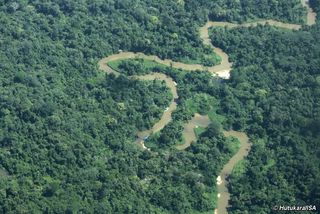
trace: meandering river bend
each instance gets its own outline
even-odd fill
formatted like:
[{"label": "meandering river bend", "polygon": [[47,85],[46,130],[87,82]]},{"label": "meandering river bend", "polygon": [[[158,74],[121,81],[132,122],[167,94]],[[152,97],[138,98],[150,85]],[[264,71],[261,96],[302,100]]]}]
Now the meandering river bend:
[{"label": "meandering river bend", "polygon": [[[302,27],[301,25],[284,23],[273,20],[264,20],[255,22],[242,24],[237,24],[226,22],[215,22],[209,21],[204,26],[199,28],[199,34],[204,44],[212,47],[213,49],[222,59],[221,64],[210,67],[206,67],[198,64],[188,64],[177,62],[167,59],[163,60],[156,56],[146,55],[142,53],[124,52],[112,55],[102,59],[98,63],[99,69],[119,76],[119,73],[108,66],[108,62],[116,60],[133,58],[138,57],[155,61],[159,63],[188,71],[201,70],[207,70],[213,74],[225,79],[229,79],[232,65],[229,61],[228,55],[222,50],[213,46],[209,37],[209,27],[227,27],[231,28],[238,27],[244,27],[255,26],[259,24],[263,25],[267,24],[278,27],[294,30],[298,30]],[[230,195],[227,186],[227,178],[232,172],[232,170],[237,163],[248,155],[251,147],[248,136],[244,133],[231,130],[223,132],[226,137],[232,136],[236,138],[240,141],[240,148],[236,154],[230,159],[228,163],[224,166],[217,179],[218,195],[217,209],[213,212],[216,214],[227,214],[227,209],[229,205],[229,201]],[[176,99],[179,98],[176,84],[171,77],[161,73],[153,73],[148,75],[138,76],[132,76],[132,78],[143,80],[152,80],[156,79],[165,81],[167,85],[173,94],[173,98],[170,105],[163,114],[161,118],[151,129],[137,133],[138,138],[135,142],[141,145],[142,149],[147,149],[144,144],[144,139],[150,135],[163,129],[172,119],[171,115],[177,106]],[[183,135],[185,139],[185,143],[183,145],[177,146],[177,149],[185,149],[190,146],[192,142],[196,140],[196,136],[193,129],[197,126],[206,127],[211,123],[207,116],[196,114],[184,127]],[[309,6],[308,0],[301,0],[302,4],[308,8],[307,25],[313,25],[316,19],[316,15]]]}]

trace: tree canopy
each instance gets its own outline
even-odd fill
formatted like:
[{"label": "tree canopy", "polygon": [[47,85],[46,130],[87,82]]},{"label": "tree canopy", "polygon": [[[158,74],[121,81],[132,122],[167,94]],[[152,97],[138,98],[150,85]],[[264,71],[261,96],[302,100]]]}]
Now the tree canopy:
[{"label": "tree canopy", "polygon": [[[177,61],[216,64],[216,56],[199,38],[198,27],[209,19],[239,22],[268,18],[295,23],[303,23],[306,9],[302,7],[299,0],[258,1],[250,0],[237,1],[173,0],[99,0],[83,1],[75,0],[35,1],[19,0],[14,1],[2,0],[0,6],[0,213],[200,213],[210,212],[215,208],[216,196],[215,179],[222,167],[234,153],[227,140],[218,130],[221,124],[226,128],[242,129],[250,133],[254,145],[243,173],[231,178],[232,213],[242,213],[243,209],[255,213],[270,213],[269,205],[280,202],[319,203],[319,78],[319,25],[292,32],[266,27],[227,30],[218,28],[213,31],[213,43],[226,51],[234,62],[231,81],[222,81],[203,71],[189,73],[168,67],[152,67],[150,71],[161,71],[172,77],[178,84],[178,107],[170,124],[160,132],[150,137],[149,141],[154,147],[154,151],[142,151],[134,142],[137,131],[150,128],[161,116],[171,97],[168,89],[163,82],[134,80],[125,75],[149,71],[136,62],[123,62],[123,76],[107,75],[98,69],[97,60],[122,50],[137,51]],[[177,151],[174,146],[181,143],[182,124],[190,119],[196,111],[219,119],[200,135],[197,141],[184,151]]]}]

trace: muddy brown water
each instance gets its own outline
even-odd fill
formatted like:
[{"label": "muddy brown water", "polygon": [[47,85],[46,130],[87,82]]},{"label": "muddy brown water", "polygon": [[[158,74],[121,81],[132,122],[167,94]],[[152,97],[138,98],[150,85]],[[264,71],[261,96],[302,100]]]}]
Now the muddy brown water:
[{"label": "muddy brown water", "polygon": [[228,175],[230,175],[234,167],[237,163],[245,158],[248,154],[251,148],[251,144],[249,143],[249,139],[247,135],[244,133],[231,130],[232,131],[225,131],[223,132],[226,137],[230,137],[230,136],[234,137],[238,139],[240,143],[240,147],[236,154],[229,160],[227,164],[225,164],[217,179],[217,188],[218,196],[217,207],[215,211],[216,214],[228,214],[227,209],[229,205],[230,194],[227,187],[228,183],[227,179]]},{"label": "muddy brown water", "polygon": [[152,80],[160,80],[165,81],[167,86],[168,86],[171,91],[173,98],[168,108],[164,110],[164,112],[161,118],[158,122],[154,124],[152,128],[148,130],[138,132],[137,134],[138,138],[135,142],[139,144],[145,149],[147,149],[144,144],[144,142],[145,138],[146,138],[154,133],[161,131],[172,119],[171,115],[174,110],[176,110],[177,106],[175,99],[179,98],[178,97],[177,89],[175,83],[172,78],[164,74],[160,73],[151,73],[153,74],[149,74],[141,76],[133,76],[133,78],[137,78],[137,79],[149,81]]},{"label": "muddy brown water", "polygon": [[185,141],[184,144],[180,145],[179,144],[176,148],[180,150],[183,150],[187,148],[191,145],[192,142],[196,141],[196,136],[194,128],[199,127],[205,128],[210,124],[210,120],[208,116],[209,115],[201,115],[197,113],[196,113],[191,120],[190,120],[184,125],[183,136]]},{"label": "muddy brown water", "polygon": [[[99,68],[104,71],[108,73],[113,73],[117,75],[119,74],[107,65],[108,62],[118,60],[124,59],[141,58],[154,61],[161,64],[168,66],[172,66],[173,68],[182,69],[186,71],[204,70],[208,70],[210,72],[214,75],[217,75],[224,79],[224,76],[220,76],[220,73],[226,70],[230,71],[231,69],[231,65],[228,61],[228,55],[224,53],[221,49],[215,49],[217,54],[223,59],[221,64],[216,66],[208,67],[198,64],[187,64],[179,62],[176,62],[169,59],[161,59],[157,56],[149,55],[145,55],[144,53],[136,52],[138,53],[130,52],[123,52],[109,56],[109,57],[104,58],[98,62]],[[207,43],[210,44],[209,39],[209,35],[207,38]]]},{"label": "muddy brown water", "polygon": [[[215,22],[209,21],[204,26],[199,28],[199,34],[204,44],[210,46],[220,56],[222,60],[220,65],[209,67],[197,64],[187,64],[173,61],[169,59],[161,59],[157,56],[146,55],[142,53],[124,52],[112,55],[102,59],[98,63],[99,69],[119,76],[119,73],[107,65],[110,62],[116,60],[133,58],[137,57],[155,61],[162,64],[187,71],[202,70],[207,70],[213,74],[225,79],[230,78],[230,73],[232,65],[229,60],[229,56],[222,50],[213,46],[211,43],[209,36],[209,27],[227,27],[231,28],[238,27],[246,27],[255,26],[259,24],[263,25],[268,24],[274,26],[288,29],[297,30],[301,28],[301,25],[284,23],[273,20],[263,20],[255,22],[242,24],[237,24],[225,22]],[[236,137],[240,142],[240,148],[236,154],[230,159],[228,163],[224,166],[217,179],[217,186],[218,196],[217,209],[213,212],[216,214],[227,214],[227,210],[229,203],[230,195],[227,188],[227,176],[229,175],[236,164],[247,156],[251,147],[248,136],[244,132],[230,131],[225,131],[223,132],[226,137],[231,136]],[[156,79],[165,81],[170,90],[173,95],[173,99],[170,104],[170,105],[164,112],[161,118],[151,129],[143,131],[137,133],[138,138],[135,142],[141,145],[142,149],[147,149],[144,144],[144,140],[153,133],[161,131],[172,119],[171,114],[177,107],[175,99],[179,98],[176,85],[172,78],[162,73],[153,73],[147,75],[131,77],[142,80],[154,80]],[[196,141],[196,136],[194,130],[195,126],[206,127],[211,123],[207,116],[196,114],[189,122],[184,125],[183,135],[185,139],[185,144],[177,146],[177,149],[184,149],[190,146],[192,142]],[[308,8],[307,25],[314,25],[316,18],[316,13],[313,12],[308,3],[308,0],[301,0],[302,4]]]},{"label": "muddy brown water", "polygon": [[[173,61],[169,59],[161,59],[157,56],[149,55],[145,55],[144,53],[124,52],[112,55],[102,59],[98,63],[99,69],[112,74],[119,75],[119,73],[108,66],[108,62],[124,59],[137,58],[141,58],[154,61],[158,63],[182,69],[186,71],[203,70],[207,70],[213,74],[225,79],[230,78],[230,73],[232,65],[227,54],[219,48],[215,48],[211,43],[209,36],[209,28],[218,26],[234,28],[235,27],[244,27],[255,26],[258,24],[268,24],[289,29],[299,29],[301,25],[287,24],[272,20],[264,20],[266,21],[261,21],[244,24],[237,24],[225,22],[215,22],[209,21],[204,26],[199,28],[199,34],[204,44],[210,46],[221,58],[221,64],[209,67],[197,64],[187,64]],[[137,76],[131,77],[143,80],[153,80],[155,79],[164,80],[171,91],[174,97],[168,109],[164,110],[164,114],[161,118],[151,129],[137,133],[138,139],[135,141],[140,144],[145,150],[144,139],[153,133],[158,132],[171,121],[172,112],[177,108],[177,104],[174,100],[178,98],[177,89],[171,77],[160,73],[154,73],[143,76]],[[186,145],[178,147],[180,148],[186,148],[188,144],[195,140],[194,135],[194,131],[189,131],[194,121],[194,118],[198,118],[200,116],[197,115],[185,126],[184,133]]]}]

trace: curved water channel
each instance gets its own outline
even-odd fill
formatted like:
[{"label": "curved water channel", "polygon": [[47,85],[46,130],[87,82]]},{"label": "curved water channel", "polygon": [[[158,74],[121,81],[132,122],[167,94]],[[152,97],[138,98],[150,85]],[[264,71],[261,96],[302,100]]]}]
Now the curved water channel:
[{"label": "curved water channel", "polygon": [[[202,27],[200,27],[199,32],[201,38],[204,44],[211,46],[214,50],[222,59],[221,64],[210,67],[206,67],[198,64],[187,64],[173,61],[169,59],[161,59],[156,56],[152,56],[141,53],[127,52],[123,52],[109,56],[100,60],[98,64],[100,70],[117,75],[119,75],[119,73],[108,66],[108,62],[116,60],[134,58],[142,58],[160,63],[169,66],[182,69],[186,71],[202,70],[206,70],[215,75],[225,79],[230,78],[230,73],[232,65],[229,61],[228,55],[222,50],[213,46],[209,37],[209,27],[227,27],[231,28],[238,27],[246,27],[255,26],[259,24],[263,25],[268,24],[273,26],[295,30],[301,29],[302,25],[284,23],[273,20],[263,20],[255,22],[242,24],[237,24],[226,22],[215,22],[209,21]],[[227,214],[227,209],[229,205],[229,201],[230,195],[227,188],[227,177],[238,162],[248,155],[251,147],[248,136],[244,133],[231,130],[223,132],[226,137],[232,136],[238,139],[240,143],[240,148],[224,167],[217,178],[218,196],[217,209],[213,212],[216,214]],[[173,98],[169,107],[164,112],[161,118],[151,129],[137,133],[138,138],[135,142],[141,145],[142,149],[147,149],[144,144],[144,140],[150,135],[161,130],[172,120],[171,115],[177,106],[176,99],[179,98],[176,85],[172,78],[162,73],[154,73],[141,76],[132,76],[132,78],[143,80],[154,80],[156,79],[165,81],[167,85],[173,94]],[[205,128],[210,124],[210,119],[206,116],[196,114],[193,118],[184,125],[183,135],[185,139],[185,144],[177,146],[177,149],[185,149],[191,145],[196,139],[194,129],[198,126]],[[315,23],[316,15],[309,6],[308,0],[301,0],[302,4],[308,8],[307,25],[311,25]]]}]

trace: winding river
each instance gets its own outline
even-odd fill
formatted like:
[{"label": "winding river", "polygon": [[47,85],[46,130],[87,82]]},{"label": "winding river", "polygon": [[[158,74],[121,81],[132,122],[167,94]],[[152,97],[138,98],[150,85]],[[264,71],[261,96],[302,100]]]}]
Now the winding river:
[{"label": "winding river", "polygon": [[235,165],[240,161],[244,159],[248,154],[251,148],[251,144],[249,143],[249,139],[248,137],[245,133],[232,130],[230,131],[225,131],[223,132],[226,137],[230,137],[230,136],[234,137],[238,139],[240,143],[240,147],[236,154],[230,159],[226,165],[225,164],[217,179],[217,190],[218,194],[217,209],[215,210],[215,214],[228,214],[227,209],[229,206],[230,193],[228,191],[228,187],[227,189],[228,183],[227,178],[231,173]]},{"label": "winding river", "polygon": [[196,135],[194,129],[198,127],[206,128],[210,123],[210,120],[208,116],[206,115],[201,115],[197,113],[196,113],[192,119],[188,121],[189,122],[184,125],[183,136],[184,140],[185,140],[184,144],[180,145],[179,144],[176,148],[180,150],[183,150],[189,147],[190,146],[192,142],[196,141]]},{"label": "winding river", "polygon": [[[202,70],[206,70],[215,75],[225,79],[230,78],[230,73],[232,65],[227,54],[222,50],[213,46],[211,43],[209,36],[209,27],[227,27],[231,28],[238,27],[244,27],[255,26],[259,24],[263,25],[267,24],[278,27],[294,30],[298,30],[302,27],[301,25],[284,23],[273,20],[263,20],[255,22],[242,24],[237,24],[226,22],[215,22],[209,21],[204,26],[199,28],[199,34],[204,44],[209,46],[220,56],[222,60],[220,65],[209,67],[197,64],[187,64],[173,61],[169,59],[161,59],[156,56],[152,56],[141,53],[127,52],[123,52],[109,56],[100,60],[98,63],[100,70],[117,75],[119,75],[119,73],[108,66],[108,62],[116,60],[133,58],[137,57],[155,61],[162,64],[187,71]],[[229,201],[230,195],[227,188],[228,183],[227,178],[236,164],[247,156],[251,147],[248,136],[244,133],[231,130],[223,132],[226,137],[232,136],[236,138],[240,141],[240,148],[224,167],[217,178],[218,196],[217,208],[214,213],[217,214],[227,214],[227,209],[229,206]],[[154,80],[156,79],[165,81],[167,85],[173,94],[173,98],[169,107],[164,112],[161,118],[151,129],[137,133],[138,138],[135,142],[141,145],[142,149],[147,149],[144,144],[144,140],[150,135],[163,129],[172,119],[172,112],[176,109],[177,105],[175,100],[179,98],[176,84],[171,77],[161,73],[153,73],[148,75],[138,76],[132,76],[131,78],[143,80]],[[190,146],[192,142],[196,140],[196,136],[193,129],[198,126],[206,128],[210,123],[208,116],[196,114],[189,122],[184,125],[183,135],[185,139],[185,144],[177,146],[177,149],[185,149]],[[308,8],[307,25],[313,25],[316,19],[316,15],[309,6],[308,0],[301,0],[302,4]]]}]

